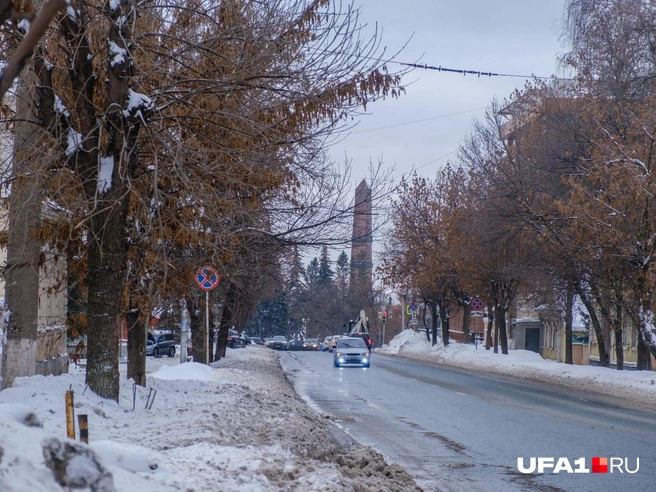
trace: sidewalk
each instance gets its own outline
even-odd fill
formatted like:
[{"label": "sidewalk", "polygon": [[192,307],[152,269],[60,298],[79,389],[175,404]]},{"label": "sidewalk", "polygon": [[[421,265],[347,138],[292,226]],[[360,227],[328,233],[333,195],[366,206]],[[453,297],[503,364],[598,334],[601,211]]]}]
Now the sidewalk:
[{"label": "sidewalk", "polygon": [[537,381],[600,393],[629,400],[635,406],[651,410],[656,409],[656,371],[620,371],[603,367],[571,365],[543,359],[539,354],[524,350],[512,350],[506,355],[469,344],[451,343],[445,347],[440,342],[433,347],[426,339],[425,333],[406,329],[381,348],[373,349],[376,353],[398,356],[415,360],[480,371],[489,374],[498,374],[526,380]]},{"label": "sidewalk", "polygon": [[[15,387],[0,391],[0,490],[8,492],[51,492],[68,490],[67,486],[79,485],[96,492],[235,491],[404,491],[421,490],[400,466],[387,464],[379,453],[367,447],[343,448],[336,443],[328,417],[313,411],[296,395],[287,380],[273,351],[255,344],[242,349],[228,349],[227,357],[209,367],[198,363],[179,363],[179,358],[147,358],[147,388],[139,387],[122,377],[120,403],[103,399],[86,389],[82,370],[61,376],[18,378]],[[73,389],[75,418],[84,413],[88,416],[89,444],[66,439],[65,393]],[[60,472],[57,481],[52,470],[58,462]]]}]

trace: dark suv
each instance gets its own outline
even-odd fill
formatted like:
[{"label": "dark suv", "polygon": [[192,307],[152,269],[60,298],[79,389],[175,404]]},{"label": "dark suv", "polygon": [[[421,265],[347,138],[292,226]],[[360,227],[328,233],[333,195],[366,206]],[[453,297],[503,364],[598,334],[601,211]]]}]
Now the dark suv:
[{"label": "dark suv", "polygon": [[371,351],[372,349],[372,340],[369,334],[364,332],[357,332],[355,333],[351,333],[347,335],[350,337],[357,337],[361,338],[366,342],[368,350]]},{"label": "dark suv", "polygon": [[173,332],[149,332],[147,336],[146,355],[151,355],[157,357],[167,355],[170,357],[174,357],[176,352]]}]

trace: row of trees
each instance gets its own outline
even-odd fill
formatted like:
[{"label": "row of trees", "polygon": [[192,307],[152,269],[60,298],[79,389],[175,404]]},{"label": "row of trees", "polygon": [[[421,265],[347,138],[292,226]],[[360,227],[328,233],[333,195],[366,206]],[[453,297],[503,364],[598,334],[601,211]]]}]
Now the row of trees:
[{"label": "row of trees", "polygon": [[[349,321],[356,319],[361,309],[374,313],[384,310],[385,299],[382,293],[370,288],[368,282],[351,282],[352,277],[363,273],[352,269],[347,254],[342,250],[334,264],[330,259],[328,247],[324,246],[319,258],[315,257],[305,266],[301,264],[297,255],[281,284],[285,287],[273,298],[260,301],[253,315],[244,327],[246,333],[261,336],[284,335],[294,337],[305,331],[307,337],[321,338],[343,332]],[[370,325],[375,336],[378,320],[370,318]]]},{"label": "row of trees", "polygon": [[[649,368],[649,352],[656,356],[656,328],[653,321],[655,276],[654,267],[656,240],[654,195],[656,191],[656,93],[653,82],[656,71],[656,6],[651,2],[619,0],[568,0],[564,34],[571,48],[561,61],[576,73],[575,79],[529,84],[503,104],[494,102],[483,121],[476,122],[469,138],[460,148],[458,160],[441,171],[434,180],[416,177],[403,184],[399,198],[394,204],[396,217],[382,273],[389,284],[415,292],[433,310],[434,332],[437,318],[448,329],[448,311],[462,305],[467,313],[470,296],[479,294],[487,299],[503,353],[507,353],[506,313],[518,296],[534,297],[539,305],[555,304],[564,314],[567,332],[571,335],[573,298],[578,295],[586,307],[597,339],[601,365],[608,366],[610,341],[601,326],[605,322],[611,327],[618,369],[623,367],[623,330],[629,325],[638,331],[638,368]],[[571,343],[565,359],[571,363]]]},{"label": "row of trees", "polygon": [[[87,383],[99,396],[119,400],[118,352],[120,327],[128,323],[128,376],[145,385],[145,331],[153,307],[174,305],[183,299],[191,316],[196,360],[205,360],[202,327],[203,299],[193,282],[194,272],[202,265],[215,265],[223,277],[213,299],[221,308],[220,334],[216,357],[222,356],[229,326],[247,318],[259,298],[271,295],[284,256],[295,246],[343,241],[350,225],[352,206],[347,195],[348,169],[337,169],[322,153],[328,136],[375,99],[400,95],[400,73],[389,73],[381,60],[380,36],[363,37],[357,9],[342,2],[289,0],[223,0],[143,3],[82,0],[58,15],[40,40],[20,78],[11,104],[2,107],[5,121],[15,140],[10,162],[4,164],[3,185],[10,185],[6,278],[6,344],[3,356],[3,385],[11,385],[15,377],[34,372],[39,268],[45,252],[67,260],[67,282],[74,284],[83,313],[76,318],[88,337]],[[6,67],[26,32],[20,15],[4,16],[4,1],[0,62]],[[57,213],[42,214],[44,202]],[[31,13],[40,6],[25,2]]]}]

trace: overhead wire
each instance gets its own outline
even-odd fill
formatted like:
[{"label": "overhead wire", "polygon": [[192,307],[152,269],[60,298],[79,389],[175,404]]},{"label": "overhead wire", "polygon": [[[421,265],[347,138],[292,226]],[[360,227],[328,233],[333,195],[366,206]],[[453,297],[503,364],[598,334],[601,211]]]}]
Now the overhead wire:
[{"label": "overhead wire", "polygon": [[384,63],[393,63],[414,68],[443,72],[475,75],[480,78],[481,76],[488,77],[499,77],[528,78],[548,80],[550,79],[563,80],[575,80],[570,78],[565,78],[553,76],[522,75],[518,74],[500,73],[475,70],[457,69],[425,64],[411,63],[390,60]]},{"label": "overhead wire", "polygon": [[479,111],[486,109],[485,107],[468,110],[452,113],[431,117],[417,120],[409,121],[395,124],[367,129],[347,132],[353,134],[362,133],[385,129],[417,123],[429,121],[463,114]]},{"label": "overhead wire", "polygon": [[[403,62],[394,60],[388,60],[384,61],[382,58],[366,57],[365,58],[376,60],[385,64],[392,63],[413,68],[451,73],[458,73],[464,76],[468,75],[475,75],[478,77],[505,77],[531,79],[552,80],[576,80],[571,78],[551,76],[525,75],[462,69],[457,69],[433,65]],[[472,112],[479,111],[486,108],[479,108],[470,110],[417,120],[410,121],[386,126],[349,132],[352,134],[362,133],[412,124]],[[412,169],[412,172],[439,161],[457,152],[457,149],[442,156],[432,160],[418,167]],[[394,176],[395,178],[409,174],[409,172],[405,172]]]}]

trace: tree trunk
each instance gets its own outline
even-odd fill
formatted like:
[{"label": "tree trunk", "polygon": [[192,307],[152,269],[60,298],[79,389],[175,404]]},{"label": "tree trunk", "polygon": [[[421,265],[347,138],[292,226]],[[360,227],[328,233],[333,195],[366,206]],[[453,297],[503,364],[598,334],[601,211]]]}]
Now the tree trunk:
[{"label": "tree trunk", "polygon": [[570,283],[568,282],[566,295],[565,318],[565,364],[573,364],[572,343],[573,308],[574,297],[574,293]]},{"label": "tree trunk", "polygon": [[617,366],[617,370],[624,370],[624,362],[623,345],[622,336],[623,332],[622,328],[617,328],[619,329],[614,330],[615,344],[616,360]]},{"label": "tree trunk", "polygon": [[[130,53],[131,43],[130,25],[116,21],[122,15],[131,16],[132,4],[120,3],[118,9],[112,9],[110,17],[117,22],[109,23],[108,40],[125,51],[120,63],[111,63],[106,73],[104,82],[107,88],[107,108],[103,115],[104,130],[106,134],[106,150],[101,152],[102,140],[92,99],[81,101],[79,108],[82,133],[85,137],[81,149],[75,152],[75,164],[78,173],[82,176],[85,199],[94,212],[90,220],[89,242],[87,248],[89,294],[88,299],[88,349],[87,382],[92,390],[101,396],[118,401],[120,385],[118,366],[119,336],[123,297],[127,282],[127,245],[125,230],[130,202],[131,182],[139,163],[136,148],[142,120],[129,121],[122,108],[126,103],[133,66]],[[70,72],[75,78],[73,85],[79,84],[81,100],[93,93],[94,74],[90,73],[85,61],[75,58],[78,65]],[[110,187],[100,191],[99,163],[102,156],[113,159]]]},{"label": "tree trunk", "polygon": [[[440,310],[440,314],[442,337],[443,346],[447,346],[449,343],[449,314],[444,302],[441,302],[439,306]],[[433,345],[436,343],[434,340]]]},{"label": "tree trunk", "polygon": [[469,343],[471,340],[470,328],[471,320],[471,313],[472,311],[470,303],[466,303],[462,305],[464,310],[463,313],[463,343]]},{"label": "tree trunk", "polygon": [[88,305],[88,347],[87,357],[89,362],[87,366],[86,381],[90,388],[101,397],[118,401],[120,385],[118,364],[119,360],[119,343],[122,302],[126,280],[127,267],[126,262],[127,251],[123,231],[129,197],[126,190],[122,199],[104,201],[104,212],[98,212],[91,220],[94,233],[90,239],[87,250],[88,258],[88,282],[89,286]]},{"label": "tree trunk", "polygon": [[[497,340],[498,340],[501,347],[502,354],[508,355],[508,344],[506,326],[506,311],[498,307],[496,319],[496,323],[498,334]],[[495,352],[497,351],[495,346]]]},{"label": "tree trunk", "polygon": [[596,336],[599,354],[599,362],[601,367],[610,367],[610,357],[606,347],[605,340],[600,321],[597,315],[596,311],[589,298],[578,285],[576,290],[585,306],[590,317],[590,320]]},{"label": "tree trunk", "polygon": [[36,112],[34,97],[36,78],[33,67],[28,65],[19,80],[17,98],[17,120],[15,125],[12,190],[10,196],[7,255],[5,274],[6,317],[3,317],[3,331],[7,334],[2,356],[3,375],[2,388],[12,387],[15,377],[35,375],[39,293],[39,261],[41,246],[38,232],[40,228],[42,203],[39,173],[32,170],[48,156],[39,152],[43,132],[33,117]]},{"label": "tree trunk", "polygon": [[612,330],[614,339],[616,359],[616,366],[617,370],[624,370],[623,344],[622,337],[623,332],[622,325],[622,306],[620,302],[613,302],[614,311],[612,314],[610,309],[603,304],[603,300],[599,292],[596,297],[603,317],[606,319]]},{"label": "tree trunk", "polygon": [[186,300],[189,316],[191,336],[191,354],[194,362],[204,362],[205,328],[200,315],[200,310],[198,304],[198,297],[192,298],[191,297]]},{"label": "tree trunk", "polygon": [[[431,310],[431,325],[429,326],[427,322],[428,303],[424,301],[423,303],[422,322],[424,327],[424,331],[426,335],[427,341],[431,342],[431,334],[434,317],[433,318]],[[435,324],[438,322],[435,320]]]},{"label": "tree trunk", "polygon": [[648,345],[645,343],[642,332],[641,330],[636,328],[638,331],[637,356],[637,370],[644,370],[648,371],[652,370],[651,357]]},{"label": "tree trunk", "polygon": [[208,364],[212,362],[213,348],[213,340],[214,336],[213,331],[211,307],[211,292],[204,292],[202,297],[199,302],[200,306],[200,317],[202,320],[202,345],[201,349],[202,355],[202,360],[196,360],[201,363]]},{"label": "tree trunk", "polygon": [[226,312],[226,307],[224,307],[223,315],[219,326],[219,330],[217,335],[216,360],[220,360],[226,356],[227,344],[227,340],[229,331],[232,325],[232,313],[229,308]]},{"label": "tree trunk", "polygon": [[230,283],[226,290],[217,339],[216,346],[215,360],[219,360],[227,355],[226,354],[228,333],[233,321],[233,311],[237,296],[237,288],[234,284]]},{"label": "tree trunk", "polygon": [[493,309],[491,305],[488,305],[488,321],[485,345],[486,350],[490,350],[493,344],[492,339],[492,329],[494,320]]},{"label": "tree trunk", "polygon": [[128,352],[127,375],[127,379],[133,379],[135,384],[146,387],[146,350],[147,330],[148,316],[142,316],[139,310],[135,307],[127,313],[126,318],[128,341]]},{"label": "tree trunk", "polygon": [[[437,303],[430,303],[431,317],[431,335],[432,336],[428,337],[428,332],[427,330],[427,336],[429,342],[430,340],[433,347],[436,343],[437,336],[438,330],[438,322],[441,322],[438,312]],[[428,303],[424,304],[428,306]]]}]

